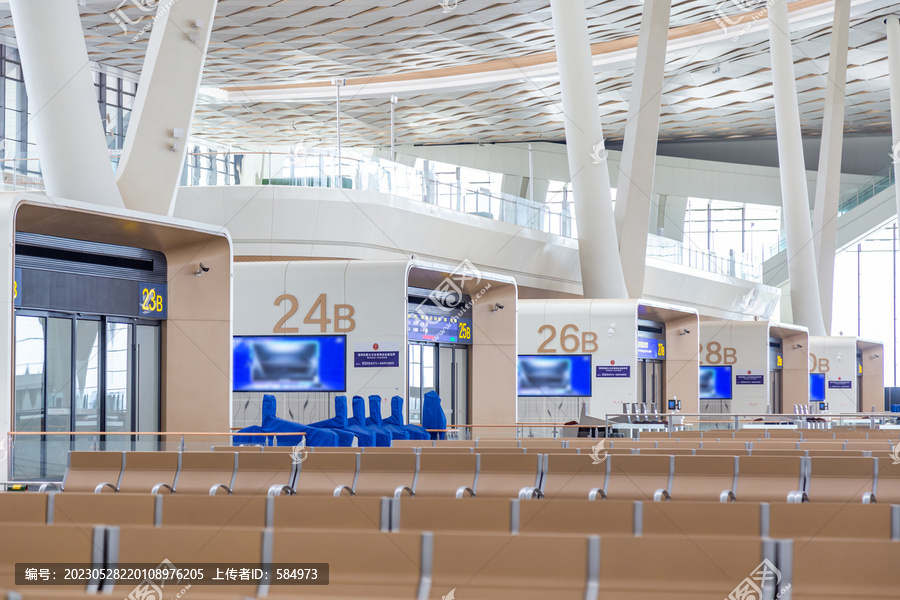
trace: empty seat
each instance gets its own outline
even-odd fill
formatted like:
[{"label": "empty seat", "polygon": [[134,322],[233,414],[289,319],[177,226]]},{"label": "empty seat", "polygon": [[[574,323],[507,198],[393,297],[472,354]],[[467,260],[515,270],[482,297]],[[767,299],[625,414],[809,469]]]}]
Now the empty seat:
[{"label": "empty seat", "polygon": [[583,500],[565,500],[550,502],[523,502],[516,500],[518,515],[518,533],[563,534],[591,534],[606,535],[611,534],[632,535],[635,529],[635,501],[608,501],[600,503]]},{"label": "empty seat", "polygon": [[[227,527],[161,527],[123,526],[110,532],[109,563],[142,563],[148,565],[157,565],[167,560],[177,567],[184,564],[205,564],[209,565],[242,564],[252,565],[264,562],[263,555],[264,537],[272,534],[261,528]],[[225,593],[238,593],[248,596],[256,596],[258,589],[258,581],[249,581],[220,585],[214,589]],[[135,584],[109,582],[101,588],[108,594],[128,594]],[[292,559],[281,562],[296,562]],[[178,592],[177,586],[172,592]],[[172,597],[167,595],[166,600]]]},{"label": "empty seat", "polygon": [[223,452],[259,452],[263,451],[263,447],[254,445],[244,445],[240,446],[214,446],[212,451]]},{"label": "empty seat", "polygon": [[724,449],[708,448],[704,447],[704,448],[695,450],[694,455],[699,456],[747,456],[751,454],[747,449],[740,450],[736,449]]},{"label": "empty seat", "polygon": [[410,453],[401,455],[380,453],[363,453],[361,457],[358,477],[354,490],[355,494],[375,496],[393,496],[398,497],[403,493],[414,495],[419,462],[419,455]]},{"label": "empty seat", "polygon": [[272,526],[277,529],[291,528],[296,529],[321,529],[336,530],[343,529],[366,530],[387,530],[390,516],[386,509],[382,512],[382,497],[346,497],[336,498],[328,496],[280,496],[272,499],[272,509],[273,513]]},{"label": "empty seat", "polygon": [[[117,487],[121,475],[123,463],[123,452],[71,451],[68,457],[68,467],[62,485],[64,491],[79,492],[92,492],[99,491],[98,486],[108,491]],[[109,482],[113,488],[102,485]]]},{"label": "empty seat", "polygon": [[476,448],[521,448],[521,443],[519,440],[511,439],[501,439],[479,438],[475,440]]},{"label": "empty seat", "polygon": [[497,497],[514,498],[518,496],[529,497],[539,494],[538,490],[541,482],[543,455],[539,454],[520,454],[499,453],[481,455],[479,475],[474,488],[476,497]]},{"label": "empty seat", "polygon": [[[6,543],[0,545],[0,588],[15,589],[15,563],[29,563],[37,565],[61,564],[65,563],[101,567],[103,563],[103,528],[71,525],[48,526],[44,524],[19,524],[5,523],[0,526],[0,536]],[[61,598],[65,597],[65,587],[48,585],[47,589],[59,594]],[[87,586],[73,585],[70,589],[84,591]],[[42,586],[29,585],[24,589],[36,591]]]},{"label": "empty seat", "polygon": [[[394,531],[456,531],[509,533],[511,528],[511,502],[519,502],[503,498],[482,498],[476,502],[451,498],[422,498],[417,495],[414,499],[405,497],[394,501],[391,526]],[[550,503],[521,503],[546,506]]]},{"label": "empty seat", "polygon": [[[644,536],[668,535],[684,537],[689,539],[698,536],[756,537],[761,536],[761,514],[760,505],[753,503],[667,502],[663,503],[642,503],[640,524]],[[603,503],[604,507],[609,503]]]},{"label": "empty seat", "polygon": [[896,599],[900,587],[900,571],[896,567],[900,562],[900,544],[894,541],[841,539],[841,540],[817,538],[806,540],[794,540],[793,545],[793,598],[797,600],[861,598],[874,599]]},{"label": "empty seat", "polygon": [[214,495],[219,489],[231,489],[238,460],[238,455],[220,452],[184,452],[181,456],[181,467],[174,488],[176,493],[183,494],[197,494]]},{"label": "empty seat", "polygon": [[792,494],[803,490],[804,459],[799,457],[775,457],[739,456],[737,488],[735,494],[738,501],[771,502],[786,502]]},{"label": "empty seat", "polygon": [[878,477],[877,482],[876,498],[879,503],[900,504],[900,465],[896,464],[891,456],[880,455],[876,457]]},{"label": "empty seat", "polygon": [[[265,495],[269,493],[275,494],[293,488],[295,469],[290,455],[279,453],[257,453],[247,452],[238,454],[238,466],[234,479],[234,484],[231,490],[233,494],[250,495]],[[307,460],[314,455],[309,454]]]},{"label": "empty seat", "polygon": [[648,449],[636,449],[636,453],[642,455],[663,455],[670,456],[675,455],[688,456],[693,455],[695,451],[693,449],[685,448],[671,448],[667,449],[653,448]]},{"label": "empty seat", "polygon": [[474,490],[475,479],[480,459],[479,455],[473,454],[438,454],[424,453],[419,456],[419,472],[415,491],[417,497],[442,497],[447,498],[460,497],[471,494],[470,490]]},{"label": "empty seat", "polygon": [[737,457],[719,456],[674,456],[674,474],[670,493],[675,500],[716,501],[727,501],[734,496],[735,480],[737,473]]},{"label": "empty seat", "polygon": [[195,526],[224,527],[264,527],[266,523],[266,497],[230,496],[220,495],[216,497],[205,495],[183,495],[177,494],[162,497],[161,508],[161,525],[166,526],[188,527]]},{"label": "empty seat", "polygon": [[875,473],[875,462],[873,458],[851,457],[816,457],[808,459],[806,492],[812,502],[869,502],[872,498]]},{"label": "empty seat", "polygon": [[157,498],[148,494],[124,494],[63,493],[49,495],[49,503],[45,515],[46,521],[55,525],[77,524],[134,525],[154,525]]},{"label": "empty seat", "polygon": [[604,455],[599,452],[596,459],[590,454],[549,454],[545,455],[543,468],[544,474],[541,487],[545,497],[552,499],[561,498],[587,500],[591,491],[603,487],[606,479],[606,469],[605,460],[597,462]]},{"label": "empty seat", "polygon": [[599,582],[601,600],[674,598],[683,599],[711,600],[727,598],[739,583],[753,573],[762,561],[763,547],[761,539],[735,538],[723,536],[656,536],[652,537],[604,536],[602,542]]},{"label": "empty seat", "polygon": [[420,454],[473,454],[475,449],[474,445],[469,447],[465,446],[441,447],[433,447],[427,446],[419,449]]},{"label": "empty seat", "polygon": [[41,524],[46,523],[48,495],[28,493],[0,493],[0,523],[36,523]]},{"label": "empty seat", "polygon": [[459,598],[473,598],[497,600],[543,600],[549,598],[556,600],[584,600],[587,596],[589,574],[596,571],[600,556],[600,539],[596,536],[591,538],[581,535],[530,535],[464,534],[436,532],[434,536],[434,549],[431,593],[430,598],[440,598],[453,590]]},{"label": "empty seat", "polygon": [[892,533],[892,507],[885,504],[840,503],[801,504],[773,503],[768,508],[768,536],[774,539],[787,538],[857,538],[890,540]]},{"label": "empty seat", "polygon": [[665,456],[613,455],[606,459],[607,467],[606,481],[602,494],[598,493],[598,497],[606,496],[611,499],[620,500],[638,500],[657,501],[666,499],[673,471],[673,457]]},{"label": "empty seat", "polygon": [[324,597],[342,595],[364,597],[387,596],[397,598],[415,598],[423,578],[423,539],[429,539],[421,533],[397,533],[386,535],[380,532],[356,531],[332,531],[322,532],[275,529],[273,537],[273,563],[329,563],[329,585],[271,586],[268,598],[289,597]]},{"label": "empty seat", "polygon": [[298,465],[299,469],[296,480],[296,493],[302,496],[313,495],[339,496],[343,492],[352,493],[355,487],[361,458],[361,454],[350,454],[314,452],[309,454],[303,462]]},{"label": "empty seat", "polygon": [[175,452],[157,452],[129,451],[124,453],[123,469],[117,491],[125,493],[157,493],[164,490],[171,492],[180,466],[181,453]]}]

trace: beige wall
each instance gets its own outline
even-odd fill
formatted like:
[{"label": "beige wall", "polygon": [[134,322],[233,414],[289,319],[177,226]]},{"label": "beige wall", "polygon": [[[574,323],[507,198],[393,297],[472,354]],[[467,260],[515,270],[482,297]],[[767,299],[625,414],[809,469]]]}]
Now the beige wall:
[{"label": "beige wall", "polygon": [[782,354],[783,358],[782,381],[782,414],[793,414],[793,404],[807,404],[809,396],[809,336],[807,331],[776,327],[771,327],[770,336],[782,338]]},{"label": "beige wall", "polygon": [[[662,320],[666,323],[666,352],[664,401],[675,397],[682,401],[682,412],[689,413],[699,412],[699,364],[698,360],[699,330],[699,320],[697,314],[686,314],[667,310]],[[665,401],[660,410],[666,409]],[[683,330],[690,332],[682,335]]]},{"label": "beige wall", "polygon": [[884,350],[882,344],[858,340],[857,345],[862,353],[862,400],[861,407],[863,412],[870,412],[874,406],[876,412],[884,411]]}]

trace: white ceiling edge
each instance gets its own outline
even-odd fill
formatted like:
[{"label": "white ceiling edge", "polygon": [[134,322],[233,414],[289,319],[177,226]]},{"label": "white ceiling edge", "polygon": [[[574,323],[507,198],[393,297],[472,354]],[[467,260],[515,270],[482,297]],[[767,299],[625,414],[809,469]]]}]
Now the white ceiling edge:
[{"label": "white ceiling edge", "polygon": [[[368,83],[342,86],[342,98],[376,98],[394,95],[412,95],[445,91],[459,91],[499,86],[511,82],[531,81],[535,83],[554,83],[558,78],[558,67],[556,61],[546,64],[478,73],[404,81]],[[226,103],[313,101],[329,101],[335,98],[335,89],[330,82],[323,82],[315,87],[286,89],[271,88],[267,89],[230,91],[222,88],[200,87],[198,101],[209,104]],[[734,27],[673,40],[668,43],[667,53],[681,52],[713,43],[720,44],[738,35],[747,44],[756,43],[761,37],[768,38],[768,20],[766,15],[754,21]],[[795,11],[790,14],[793,32],[822,26],[833,22],[834,0],[823,4]],[[593,56],[594,68],[612,69],[633,65],[636,58],[636,47]],[[851,0],[851,17],[865,12],[866,5],[874,4],[881,5],[880,0]]]}]

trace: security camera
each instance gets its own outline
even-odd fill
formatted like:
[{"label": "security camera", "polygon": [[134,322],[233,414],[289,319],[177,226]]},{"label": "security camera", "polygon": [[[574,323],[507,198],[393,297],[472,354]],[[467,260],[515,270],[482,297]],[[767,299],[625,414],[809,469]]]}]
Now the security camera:
[{"label": "security camera", "polygon": [[199,276],[205,273],[209,272],[210,268],[203,263],[199,263],[199,268],[195,273],[195,275]]},{"label": "security camera", "polygon": [[686,329],[684,329],[681,331],[681,335],[685,335],[690,334],[690,330]]},{"label": "security camera", "polygon": [[495,303],[491,309],[492,312],[496,312],[500,310],[504,309],[504,305],[497,303]]}]

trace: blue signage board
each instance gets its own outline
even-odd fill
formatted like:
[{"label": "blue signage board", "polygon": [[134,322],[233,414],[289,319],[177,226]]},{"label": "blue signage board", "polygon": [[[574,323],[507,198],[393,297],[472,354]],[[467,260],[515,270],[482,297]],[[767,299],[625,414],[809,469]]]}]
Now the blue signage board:
[{"label": "blue signage board", "polygon": [[840,380],[836,381],[828,381],[828,389],[852,389],[852,381],[849,380],[845,381]]},{"label": "blue signage board", "polygon": [[736,375],[735,380],[736,385],[764,385],[764,375],[742,375],[738,374],[740,375]]},{"label": "blue signage board", "polygon": [[167,298],[167,284],[139,282],[140,291],[139,304],[139,316],[145,318],[166,319],[168,303]]},{"label": "blue signage board", "polygon": [[415,312],[408,312],[408,340],[466,344],[472,344],[472,320],[468,319],[428,314],[422,314]]},{"label": "blue signage board", "polygon": [[654,360],[659,359],[665,359],[665,343],[660,340],[652,338],[647,338],[639,337],[637,343],[637,358]]},{"label": "blue signage board", "polygon": [[623,366],[596,366],[596,377],[601,377],[624,378],[630,377],[630,365],[625,365]]},{"label": "blue signage board", "polygon": [[399,367],[399,351],[358,351],[354,353],[354,368],[360,368]]}]

